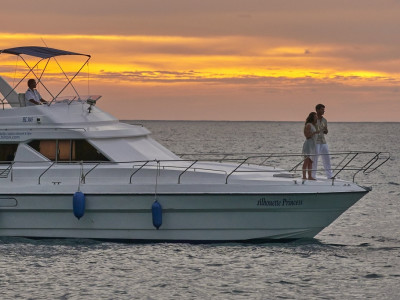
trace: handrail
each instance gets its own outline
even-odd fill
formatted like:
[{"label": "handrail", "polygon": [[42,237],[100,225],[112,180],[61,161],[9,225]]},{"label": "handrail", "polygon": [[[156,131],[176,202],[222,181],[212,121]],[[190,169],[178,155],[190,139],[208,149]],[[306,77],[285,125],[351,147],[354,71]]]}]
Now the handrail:
[{"label": "handrail", "polygon": [[131,174],[129,183],[131,184],[132,182],[132,177],[140,170],[150,162],[151,161],[146,161],[143,165],[136,170],[133,174]]},{"label": "handrail", "polygon": [[13,181],[13,176],[12,169],[14,162],[8,162],[9,165],[4,169],[1,169],[0,176],[1,177],[5,174],[6,177],[5,178],[9,176],[7,175],[11,173],[11,181]]},{"label": "handrail", "polygon": [[101,162],[98,162],[94,167],[90,169],[87,173],[83,174],[82,173],[81,182],[84,183],[85,183],[86,177],[89,173],[93,171],[95,168],[101,164]]},{"label": "handrail", "polygon": [[[192,171],[196,172],[196,170],[201,170],[210,171],[219,172],[227,174],[228,173],[224,170],[208,168],[196,167],[192,169],[194,170]],[[174,169],[186,169],[186,167],[170,165],[164,165],[159,168],[162,168],[164,170],[169,168]]]},{"label": "handrail", "polygon": [[354,173],[353,178],[353,183],[355,179],[355,176],[361,171],[365,172],[365,170],[367,170],[373,165],[374,165],[379,158],[379,154],[381,153],[378,153],[373,157],[364,165],[356,172]]},{"label": "handrail", "polygon": [[296,172],[297,171],[297,167],[302,164],[305,160],[304,158],[303,160],[302,160],[292,168],[288,171],[290,172],[295,171]]},{"label": "handrail", "polygon": [[[225,174],[225,183],[226,185],[233,174],[242,173],[273,173],[277,172],[275,166],[271,165],[267,168],[263,164],[268,159],[274,158],[273,163],[278,163],[276,158],[287,158],[286,166],[280,167],[278,172],[290,173],[297,172],[299,166],[304,160],[303,154],[283,153],[269,153],[265,154],[253,155],[242,158],[233,157],[228,159],[212,158],[202,160],[198,159],[189,159],[191,160],[177,159],[130,161],[118,162],[102,161],[80,162],[68,162],[68,164],[80,163],[81,166],[88,168],[86,173],[82,175],[81,182],[85,185],[87,176],[100,166],[107,164],[123,165],[124,164],[132,164],[133,169],[129,179],[129,184],[133,183],[133,176],[146,167],[154,167],[150,163],[159,162],[164,170],[169,169],[185,169],[177,174],[177,183],[180,184],[182,176],[190,170],[195,171],[199,170],[208,171],[221,172]],[[356,175],[362,172],[367,175],[376,170],[390,159],[390,153],[385,152],[351,151],[349,152],[331,152],[331,156],[335,157],[337,162],[343,155],[345,158],[340,161],[339,165],[331,169],[334,171],[333,182],[343,172],[353,172],[353,183],[355,180]],[[26,164],[35,163],[52,163],[38,176],[38,184],[41,185],[41,179],[51,168],[65,164],[65,162],[51,162],[39,161],[35,162],[23,161],[8,162],[10,171],[15,173],[15,169],[21,170]],[[240,170],[246,162],[247,164],[259,167],[248,169]],[[368,161],[356,159],[362,155],[368,155]],[[295,167],[288,168],[287,163],[291,164],[296,160]],[[211,162],[216,163],[223,162],[222,164],[206,165]],[[301,162],[296,159],[301,156]],[[195,163],[200,165],[194,168]],[[219,153],[211,153],[215,156]],[[239,153],[240,157],[245,154]],[[11,180],[13,182],[13,173]],[[257,164],[262,161],[261,165]],[[124,167],[123,170],[128,170]],[[21,167],[19,163],[23,164]]]},{"label": "handrail", "polygon": [[68,106],[69,105],[75,100],[77,96],[75,96],[71,99],[72,100],[68,102]]},{"label": "handrail", "polygon": [[228,174],[226,178],[225,183],[226,185],[228,182],[228,178],[243,165],[249,158],[245,158],[247,159],[243,160],[243,162],[238,165],[232,172]]},{"label": "handrail", "polygon": [[[333,175],[331,179],[334,180],[335,180],[337,175],[344,170],[344,168],[348,166],[351,162],[352,161],[357,157],[358,153],[357,153],[341,168],[334,176]],[[354,178],[353,179],[354,181]]]},{"label": "handrail", "polygon": [[1,173],[0,171],[0,176],[1,176],[5,173],[7,173],[5,172],[11,168],[11,164],[4,169],[0,169]]},{"label": "handrail", "polygon": [[180,179],[182,175],[196,163],[199,161],[197,160],[195,161],[181,173],[180,174],[178,177],[178,184],[180,184]]},{"label": "handrail", "polygon": [[385,160],[373,169],[369,171],[368,172],[369,168],[370,168],[374,165],[373,164],[369,166],[365,171],[364,169],[364,174],[368,174],[367,175],[371,173],[377,169],[385,163],[390,159],[390,156],[388,156]]},{"label": "handrail", "polygon": [[11,182],[13,182],[13,167],[15,163],[14,161],[11,163],[10,172],[11,173],[10,178]]},{"label": "handrail", "polygon": [[55,163],[56,165],[56,161],[54,161],[43,173],[39,176],[38,181],[39,186],[40,184],[41,178]]},{"label": "handrail", "polygon": [[78,130],[87,131],[86,128],[82,127],[63,127],[59,128],[49,127],[33,128],[23,129],[19,129],[13,128],[15,129],[5,128],[1,128],[0,126],[0,130],[5,131],[44,131],[48,131],[52,130],[56,131],[69,130]]},{"label": "handrail", "polygon": [[335,169],[332,170],[332,172],[337,171],[335,170],[339,169],[340,165],[346,160],[351,153],[351,152],[347,154],[338,164]]}]

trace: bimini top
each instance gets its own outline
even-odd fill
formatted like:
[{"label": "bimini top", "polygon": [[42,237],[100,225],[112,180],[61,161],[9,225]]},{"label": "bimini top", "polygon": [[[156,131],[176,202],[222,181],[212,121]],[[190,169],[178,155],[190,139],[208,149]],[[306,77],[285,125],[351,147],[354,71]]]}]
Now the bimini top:
[{"label": "bimini top", "polygon": [[80,55],[90,57],[90,55],[73,52],[62,50],[60,50],[52,48],[35,46],[27,46],[25,47],[18,47],[1,50],[0,49],[0,54],[2,53],[6,53],[15,55],[19,55],[23,54],[41,58],[44,59],[51,58],[56,56],[69,55]]},{"label": "bimini top", "polygon": [[[90,55],[56,49],[47,47],[31,46],[25,46],[21,47],[17,47],[0,50],[0,54],[8,54],[15,55],[21,58],[29,70],[25,76],[13,87],[12,87],[4,80],[0,77],[0,93],[5,97],[0,100],[0,106],[2,105],[4,110],[4,104],[7,103],[13,107],[18,107],[25,106],[25,99],[23,93],[19,94],[15,90],[27,76],[32,73],[49,94],[52,98],[48,104],[51,105],[56,99],[61,100],[57,97],[64,91],[67,86],[71,86],[77,95],[72,98],[64,99],[69,101],[69,105],[75,99],[83,100],[83,99],[95,101],[101,97],[96,95],[96,99],[93,98],[93,96],[81,97],[73,86],[72,83],[73,79],[77,76],[85,65],[87,65],[91,57]],[[72,77],[68,77],[64,72],[59,63],[57,63],[61,70],[67,78],[67,84],[56,94],[52,93],[43,83],[42,77],[51,58],[59,56],[70,56],[68,55],[86,56],[87,58],[79,70]],[[46,59],[48,60],[40,75],[36,75],[34,70],[39,64],[39,63]],[[39,59],[32,67],[24,58],[23,55],[31,56]]]}]

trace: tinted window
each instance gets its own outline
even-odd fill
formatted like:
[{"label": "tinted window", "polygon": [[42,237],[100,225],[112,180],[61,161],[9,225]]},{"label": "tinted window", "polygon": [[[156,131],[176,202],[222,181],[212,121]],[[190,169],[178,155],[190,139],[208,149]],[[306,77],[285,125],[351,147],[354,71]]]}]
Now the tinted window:
[{"label": "tinted window", "polygon": [[107,158],[89,143],[85,140],[32,140],[28,145],[49,159],[53,161],[55,160],[60,161],[110,161]]},{"label": "tinted window", "polygon": [[0,162],[7,161],[13,161],[18,147],[18,144],[0,144]]}]

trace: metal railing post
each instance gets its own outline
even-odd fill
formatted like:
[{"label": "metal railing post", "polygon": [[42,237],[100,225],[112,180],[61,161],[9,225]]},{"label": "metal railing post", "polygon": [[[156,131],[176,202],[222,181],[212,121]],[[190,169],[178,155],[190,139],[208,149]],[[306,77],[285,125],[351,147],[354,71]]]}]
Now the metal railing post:
[{"label": "metal railing post", "polygon": [[196,163],[199,161],[197,160],[195,161],[181,173],[180,174],[178,177],[178,184],[180,184],[180,179],[182,175]]},{"label": "metal railing post", "polygon": [[53,165],[57,162],[54,161],[43,173],[39,176],[38,181],[39,186],[41,183],[41,178]]},{"label": "metal railing post", "polygon": [[143,165],[138,168],[133,174],[131,174],[129,183],[131,184],[132,182],[132,177],[145,166],[151,161],[146,161]]},{"label": "metal railing post", "polygon": [[243,162],[238,165],[232,172],[228,174],[226,178],[225,183],[226,185],[228,182],[228,178],[237,170],[251,157],[249,157],[245,159],[244,158]]}]

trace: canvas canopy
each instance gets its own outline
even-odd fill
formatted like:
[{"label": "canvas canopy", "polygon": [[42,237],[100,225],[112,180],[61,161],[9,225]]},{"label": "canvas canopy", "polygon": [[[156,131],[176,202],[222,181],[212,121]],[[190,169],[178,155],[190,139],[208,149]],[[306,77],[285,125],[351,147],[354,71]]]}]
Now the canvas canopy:
[{"label": "canvas canopy", "polygon": [[90,57],[90,55],[82,54],[79,53],[62,50],[60,50],[52,48],[35,46],[30,46],[26,47],[19,47],[0,50],[0,54],[2,53],[6,53],[15,55],[19,55],[23,54],[44,59],[51,58],[56,56],[69,55],[80,55]]}]

